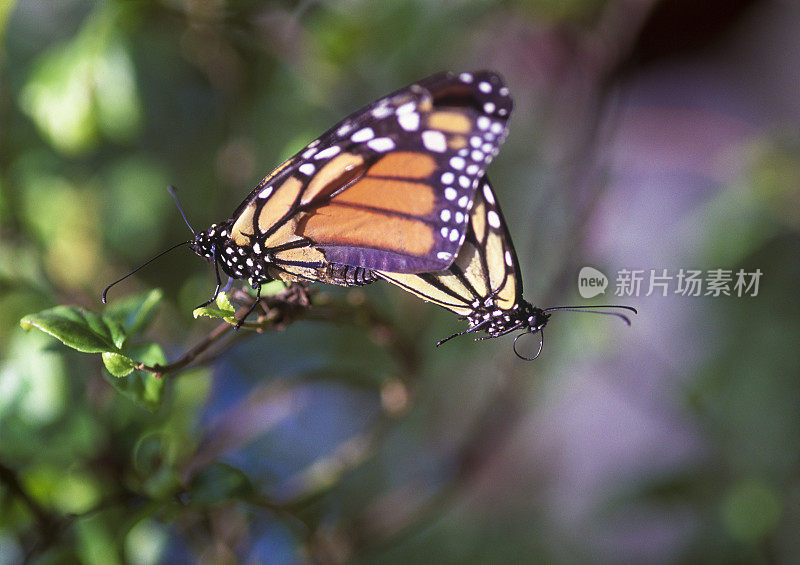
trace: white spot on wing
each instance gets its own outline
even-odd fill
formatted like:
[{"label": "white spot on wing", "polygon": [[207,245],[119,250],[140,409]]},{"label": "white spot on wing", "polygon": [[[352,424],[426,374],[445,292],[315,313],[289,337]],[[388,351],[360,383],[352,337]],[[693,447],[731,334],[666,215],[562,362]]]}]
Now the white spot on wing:
[{"label": "white spot on wing", "polygon": [[416,108],[416,102],[412,101],[405,103],[398,107],[395,112],[399,116],[413,112]]},{"label": "white spot on wing", "polygon": [[351,137],[351,141],[355,143],[359,143],[367,141],[374,137],[374,132],[371,127],[366,127],[354,133]]},{"label": "white spot on wing", "polygon": [[500,219],[498,215],[494,210],[490,210],[487,215],[487,220],[490,226],[496,229],[500,229],[501,225]]},{"label": "white spot on wing", "polygon": [[485,199],[489,204],[494,205],[495,203],[495,199],[493,194],[488,184],[484,184],[483,189],[483,194]]},{"label": "white spot on wing", "polygon": [[273,190],[273,186],[268,186],[261,190],[258,196],[259,198],[264,199],[268,198],[271,194]]},{"label": "white spot on wing", "polygon": [[398,122],[402,129],[406,131],[415,131],[419,128],[420,120],[420,115],[414,112],[406,113],[398,116]]},{"label": "white spot on wing", "polygon": [[374,118],[380,119],[386,117],[392,113],[392,109],[385,105],[376,107],[372,110],[372,114]]},{"label": "white spot on wing", "polygon": [[445,198],[450,201],[454,200],[457,196],[457,192],[454,188],[450,187],[447,187],[444,192]]},{"label": "white spot on wing", "polygon": [[305,175],[309,176],[314,174],[314,173],[316,169],[314,165],[310,163],[305,163],[299,167],[298,170]]},{"label": "white spot on wing", "polygon": [[367,142],[367,146],[374,150],[378,152],[385,152],[393,150],[396,146],[394,141],[390,138],[386,137],[382,137],[373,139]]},{"label": "white spot on wing", "polygon": [[456,156],[457,157],[452,157],[450,160],[450,164],[453,169],[459,170],[463,169],[465,165],[466,164],[464,159],[460,157]]},{"label": "white spot on wing", "polygon": [[315,160],[326,159],[334,156],[338,154],[342,149],[337,145],[332,146],[327,148],[323,150],[316,154]]},{"label": "white spot on wing", "polygon": [[421,135],[423,144],[428,150],[440,153],[445,152],[447,148],[446,139],[442,132],[434,130],[425,130]]}]

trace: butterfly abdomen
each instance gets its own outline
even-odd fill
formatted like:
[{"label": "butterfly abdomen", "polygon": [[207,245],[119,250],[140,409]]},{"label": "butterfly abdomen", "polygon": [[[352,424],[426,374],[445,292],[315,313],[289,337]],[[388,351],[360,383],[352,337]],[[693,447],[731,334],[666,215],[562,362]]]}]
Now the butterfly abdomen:
[{"label": "butterfly abdomen", "polygon": [[343,286],[362,286],[378,280],[378,278],[374,271],[360,267],[356,267],[342,264],[328,264],[326,276],[328,280],[326,282]]}]

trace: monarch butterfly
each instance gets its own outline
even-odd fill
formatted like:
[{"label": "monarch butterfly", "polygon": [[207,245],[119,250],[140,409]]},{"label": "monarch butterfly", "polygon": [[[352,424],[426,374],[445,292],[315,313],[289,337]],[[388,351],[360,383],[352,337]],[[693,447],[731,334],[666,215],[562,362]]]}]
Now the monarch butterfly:
[{"label": "monarch butterfly", "polygon": [[347,117],[264,178],[245,199],[228,220],[196,234],[190,247],[234,279],[247,278],[258,291],[262,283],[277,279],[285,282],[318,281],[347,286],[366,284],[377,279],[373,271],[412,273],[445,269],[453,262],[466,234],[466,221],[480,179],[507,136],[506,122],[513,106],[507,88],[497,73],[482,71],[473,73],[438,73],[390,94]]},{"label": "monarch butterfly", "polygon": [[484,177],[474,199],[474,206],[470,214],[464,241],[455,260],[447,269],[437,272],[408,274],[377,271],[376,275],[428,301],[452,311],[468,321],[469,328],[439,341],[437,346],[456,336],[483,330],[487,335],[476,339],[497,338],[522,328],[514,342],[515,352],[521,358],[531,360],[539,356],[543,342],[534,357],[525,357],[516,350],[516,340],[526,333],[542,332],[552,312],[558,310],[580,311],[614,315],[623,319],[630,325],[629,319],[622,314],[609,312],[594,312],[593,308],[620,308],[636,313],[635,309],[626,306],[604,305],[586,307],[576,306],[563,306],[541,309],[527,302],[522,295],[522,282],[516,253],[502,213],[488,178]]},{"label": "monarch butterfly", "polygon": [[261,284],[272,280],[324,282],[346,286],[367,284],[377,279],[374,271],[413,273],[446,269],[453,261],[465,237],[467,217],[480,179],[505,140],[508,120],[513,104],[501,76],[490,71],[457,74],[446,72],[435,74],[387,95],[348,116],[265,177],[243,201],[228,220],[197,233],[188,243],[194,252],[215,264],[217,286],[209,303],[215,299],[221,288],[219,267],[232,279],[248,279],[260,297]]}]

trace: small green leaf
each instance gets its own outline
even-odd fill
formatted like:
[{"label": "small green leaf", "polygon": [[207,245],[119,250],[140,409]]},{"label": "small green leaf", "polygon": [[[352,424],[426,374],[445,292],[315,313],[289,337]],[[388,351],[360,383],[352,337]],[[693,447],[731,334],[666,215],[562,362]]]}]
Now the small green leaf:
[{"label": "small green leaf", "polygon": [[35,327],[55,337],[68,346],[79,351],[89,353],[121,353],[121,348],[127,337],[122,325],[115,319],[105,317],[85,309],[74,306],[67,306],[61,305],[38,313],[25,316],[19,321],[22,328],[26,330]]},{"label": "small green leaf", "polygon": [[212,318],[221,318],[230,323],[234,324],[237,322],[235,314],[235,309],[231,303],[226,293],[220,292],[217,297],[215,306],[205,306],[197,308],[193,311],[193,316],[197,318],[204,316]]},{"label": "small green leaf", "polygon": [[221,311],[230,312],[231,314],[235,314],[235,308],[230,301],[227,294],[228,293],[220,292],[215,301],[216,305]]},{"label": "small green leaf", "polygon": [[[164,379],[156,377],[153,373],[130,369],[122,375],[115,374],[106,362],[106,366],[111,374],[118,378],[107,377],[106,380],[119,392],[147,410],[154,411],[160,406],[163,397]],[[151,366],[166,364],[166,358],[160,346],[154,343],[150,343],[136,346],[131,348],[130,355],[144,363]],[[107,358],[104,354],[104,363]]]},{"label": "small green leaf", "polygon": [[133,360],[119,353],[107,352],[102,352],[102,359],[107,370],[115,377],[123,377],[129,374],[133,371],[136,364]]},{"label": "small green leaf", "polygon": [[154,290],[128,297],[117,302],[107,308],[104,316],[116,319],[120,322],[127,331],[128,335],[135,335],[142,332],[147,328],[154,318],[157,312],[157,307],[163,297],[163,291],[159,289],[152,289]]},{"label": "small green leaf", "polygon": [[281,281],[276,280],[268,283],[263,284],[261,288],[261,296],[270,296],[275,295],[287,289],[289,285]]}]

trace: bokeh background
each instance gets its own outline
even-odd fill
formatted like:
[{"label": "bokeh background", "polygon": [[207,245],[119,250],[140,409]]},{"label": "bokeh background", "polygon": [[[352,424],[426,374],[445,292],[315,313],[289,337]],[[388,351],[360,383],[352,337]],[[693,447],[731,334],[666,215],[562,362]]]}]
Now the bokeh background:
[{"label": "bokeh background", "polygon": [[[0,5],[0,563],[237,563],[520,563],[791,563],[800,560],[800,411],[800,4],[783,1],[588,0],[259,2],[252,0],[5,0]],[[165,379],[162,406],[149,412],[112,388],[98,356],[74,352],[42,332],[21,330],[20,317],[63,303],[102,311],[98,295],[106,284],[188,233],[164,187],[177,184],[187,216],[197,229],[226,218],[262,176],[342,117],[383,94],[439,70],[495,69],[505,76],[516,102],[509,139],[490,172],[517,247],[528,300],[540,306],[618,302],[640,308],[631,328],[612,318],[565,313],[552,317],[541,358],[528,364],[515,358],[509,338],[476,343],[465,337],[436,349],[433,342],[464,327],[453,315],[380,283],[359,290],[317,288],[316,300],[344,305],[343,319],[297,321],[280,332],[242,333],[212,361]],[[184,248],[113,289],[111,301],[159,286],[166,295],[148,337],[175,359],[217,325],[190,313],[213,289],[213,270]],[[694,296],[647,294],[647,277],[638,296],[614,296],[615,276],[621,269],[676,273],[679,269],[763,271],[758,296]],[[582,266],[596,267],[612,279],[606,294],[587,301],[578,295],[577,274]]]}]

